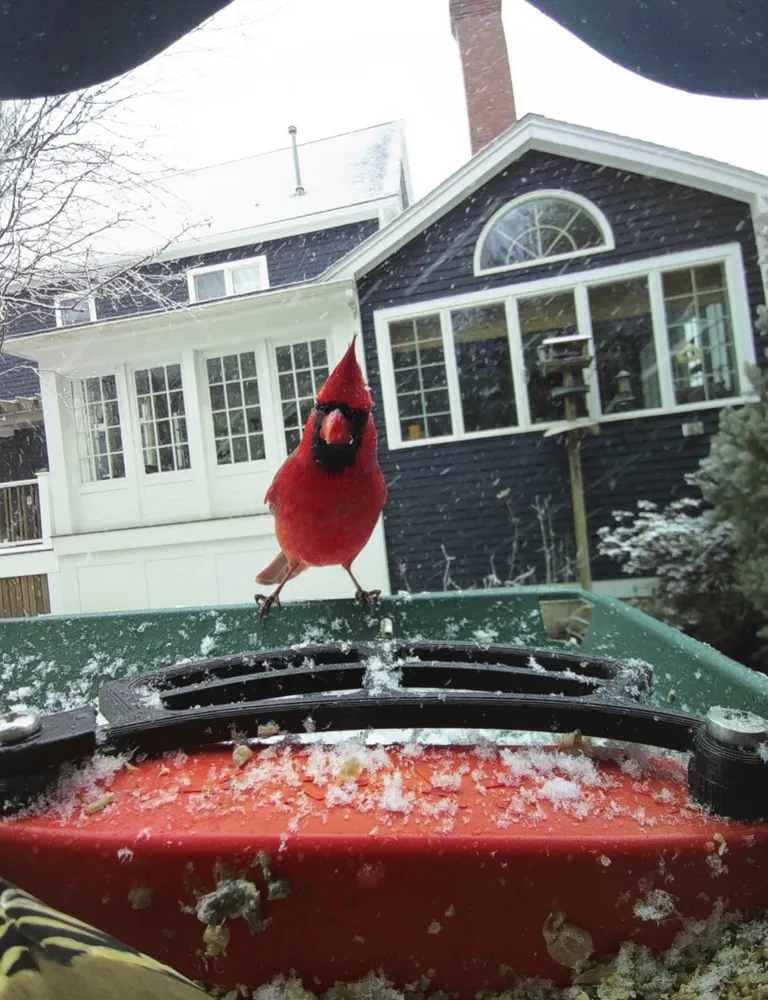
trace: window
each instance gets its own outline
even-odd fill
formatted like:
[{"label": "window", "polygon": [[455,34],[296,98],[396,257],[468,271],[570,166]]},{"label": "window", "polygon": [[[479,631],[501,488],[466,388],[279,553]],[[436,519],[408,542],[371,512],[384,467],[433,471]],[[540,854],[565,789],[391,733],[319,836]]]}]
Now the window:
[{"label": "window", "polygon": [[543,370],[539,351],[547,340],[571,337],[589,345],[590,364],[571,372],[578,394],[569,393],[577,418],[615,419],[719,405],[726,400],[739,401],[742,389],[738,373],[754,354],[740,248],[734,246],[662,256],[638,265],[621,265],[540,280],[438,302],[422,314],[409,316],[403,309],[384,310],[375,316],[384,392],[388,440],[391,447],[523,430],[541,430],[566,418],[566,387],[562,370],[556,366]]},{"label": "window", "polygon": [[692,403],[725,398],[739,394],[739,380],[735,358],[734,341],[724,265],[720,264],[671,271],[663,275],[664,299],[675,399],[679,403]]},{"label": "window", "polygon": [[95,300],[92,296],[84,296],[77,294],[61,296],[55,299],[55,306],[56,326],[61,327],[93,322],[97,319]]},{"label": "window", "polygon": [[[510,427],[517,423],[511,361],[505,307],[502,303],[451,311],[447,318],[450,325],[454,357],[447,361],[444,351],[440,313],[391,323],[389,327],[390,343],[401,438],[410,441]],[[455,371],[460,407],[454,416],[451,411],[449,382]]]},{"label": "window", "polygon": [[648,279],[644,277],[591,286],[588,291],[590,312],[597,369],[601,411],[605,414],[622,410],[651,409],[661,406],[661,400]]},{"label": "window", "polygon": [[390,334],[392,357],[398,404],[398,412],[403,439],[417,440],[423,437],[445,436],[452,433],[452,427],[442,335],[439,314],[390,324]]},{"label": "window", "polygon": [[289,454],[297,447],[301,439],[303,428],[313,408],[317,394],[329,374],[327,350],[325,339],[310,341],[275,347],[275,355],[286,447]]},{"label": "window", "polygon": [[122,478],[126,475],[115,375],[73,380],[71,385],[78,458],[81,482],[86,484],[105,480]]},{"label": "window", "polygon": [[547,260],[558,260],[613,248],[613,239],[609,224],[600,211],[586,199],[566,192],[537,192],[517,199],[494,215],[481,233],[476,250],[475,273],[493,272],[525,267]]},{"label": "window", "polygon": [[200,302],[262,290],[268,287],[267,261],[265,255],[255,258],[195,269],[188,272],[189,296],[191,302]]},{"label": "window", "polygon": [[455,353],[464,431],[473,432],[514,426],[517,422],[508,331],[504,303],[451,312],[451,326]]},{"label": "window", "polygon": [[187,469],[190,468],[190,460],[181,371],[179,363],[135,371],[135,378],[139,422],[145,472],[149,474]]},{"label": "window", "polygon": [[[539,368],[539,350],[546,338],[573,335],[579,333],[574,292],[567,292],[521,299],[517,303],[529,404],[530,417],[532,424],[547,423],[565,419],[564,398],[556,393],[563,386],[563,380],[556,375],[544,375]],[[577,416],[586,415],[586,401],[584,396],[576,397]],[[582,372],[577,372],[574,377],[583,384]]]},{"label": "window", "polygon": [[265,458],[265,450],[255,353],[248,352],[206,359],[206,363],[213,432],[216,448],[217,464],[224,465],[260,460]]}]

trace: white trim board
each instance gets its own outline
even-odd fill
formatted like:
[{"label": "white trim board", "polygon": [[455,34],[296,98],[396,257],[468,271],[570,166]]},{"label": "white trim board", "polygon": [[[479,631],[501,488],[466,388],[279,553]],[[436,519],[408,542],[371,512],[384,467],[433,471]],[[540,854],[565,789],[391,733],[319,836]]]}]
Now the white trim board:
[{"label": "white trim board", "polygon": [[768,177],[703,157],[647,142],[527,114],[523,119],[499,136],[429,194],[412,206],[396,220],[325,271],[317,280],[328,281],[346,277],[360,278],[406,244],[429,225],[436,221],[508,166],[532,150],[546,152],[663,180],[706,191],[750,204],[754,221],[764,209],[764,202],[768,197]]},{"label": "white trim board", "polygon": [[[184,305],[174,310],[160,310],[106,320],[87,325],[55,328],[36,334],[24,335],[8,339],[5,345],[9,353],[25,359],[39,360],[57,346],[76,345],[84,357],[91,345],[103,344],[107,337],[113,346],[120,337],[129,340],[136,336],[151,333],[155,338],[192,328],[202,321],[216,323],[232,317],[249,318],[256,311],[289,303],[297,305],[316,299],[327,300],[335,294],[339,299],[343,298],[349,308],[357,307],[356,288],[350,280],[343,280],[319,284],[315,281],[296,284],[276,285],[261,291]],[[93,373],[85,366],[81,366],[89,374]]]}]

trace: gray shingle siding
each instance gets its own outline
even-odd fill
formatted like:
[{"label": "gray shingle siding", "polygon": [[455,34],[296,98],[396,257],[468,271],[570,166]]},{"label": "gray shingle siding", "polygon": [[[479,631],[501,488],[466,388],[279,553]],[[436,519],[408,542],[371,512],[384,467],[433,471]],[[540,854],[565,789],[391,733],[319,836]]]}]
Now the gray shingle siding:
[{"label": "gray shingle siding", "polygon": [[0,355],[0,400],[5,401],[20,398],[31,398],[40,392],[37,366],[34,362],[7,354],[3,351]]},{"label": "gray shingle siding", "polygon": [[[494,553],[497,572],[503,578],[511,547],[510,516],[497,494],[508,487],[520,525],[521,558],[517,569],[532,563],[542,567],[540,533],[532,507],[537,497],[552,497],[554,527],[557,534],[571,535],[572,520],[567,459],[563,442],[534,433],[387,451],[373,321],[375,310],[485,289],[500,288],[537,279],[713,245],[740,242],[743,253],[751,315],[764,298],[749,207],[743,203],[664,181],[533,151],[511,165],[365,276],[359,284],[362,330],[381,438],[380,461],[391,491],[384,516],[393,588],[403,586],[399,567],[405,563],[409,586],[415,590],[441,588],[445,563],[440,546],[452,557],[451,576],[461,586],[481,586]],[[695,414],[661,416],[604,424],[598,437],[584,439],[583,457],[592,552],[596,556],[596,529],[611,521],[611,510],[633,507],[638,498],[662,503],[691,492],[683,480],[707,451],[709,436],[717,425],[718,413],[710,410]],[[541,189],[564,189],[587,197],[605,213],[614,231],[615,250],[496,275],[473,276],[473,258],[477,237],[490,216],[515,196]],[[700,417],[708,433],[701,437],[683,438],[680,423]],[[595,558],[594,568],[597,579],[620,576],[617,565]]]}]

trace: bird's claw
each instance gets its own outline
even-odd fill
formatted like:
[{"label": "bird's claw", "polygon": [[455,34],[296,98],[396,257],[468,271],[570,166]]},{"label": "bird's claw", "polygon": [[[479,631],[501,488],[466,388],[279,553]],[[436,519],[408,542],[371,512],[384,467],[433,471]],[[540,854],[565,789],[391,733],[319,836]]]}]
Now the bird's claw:
[{"label": "bird's claw", "polygon": [[275,604],[279,607],[281,606],[278,594],[273,593],[269,595],[255,594],[254,597],[259,609],[259,616],[264,617],[269,611],[273,604]]},{"label": "bird's claw", "polygon": [[355,595],[355,602],[372,607],[376,605],[381,594],[381,590],[376,590],[366,591],[362,589],[358,589]]}]

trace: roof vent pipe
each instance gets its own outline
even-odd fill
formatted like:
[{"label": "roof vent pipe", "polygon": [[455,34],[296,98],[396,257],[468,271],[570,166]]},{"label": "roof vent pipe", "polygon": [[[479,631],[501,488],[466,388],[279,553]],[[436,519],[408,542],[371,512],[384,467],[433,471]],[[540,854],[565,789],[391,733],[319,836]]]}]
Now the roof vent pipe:
[{"label": "roof vent pipe", "polygon": [[293,125],[287,129],[291,137],[293,157],[295,173],[296,186],[294,194],[298,196],[303,196],[306,192],[302,185],[296,135],[297,135],[297,127]]}]

